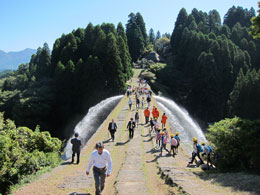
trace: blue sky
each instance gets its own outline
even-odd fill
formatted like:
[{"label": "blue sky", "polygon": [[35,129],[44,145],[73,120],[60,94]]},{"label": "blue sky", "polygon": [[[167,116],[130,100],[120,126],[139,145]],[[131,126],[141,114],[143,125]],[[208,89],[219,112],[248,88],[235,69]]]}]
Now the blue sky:
[{"label": "blue sky", "polygon": [[230,7],[234,6],[241,6],[245,8],[253,7],[257,11],[257,0],[218,0],[216,1],[208,0],[125,0],[0,0],[0,22],[1,26],[0,37],[0,50],[8,51],[18,51],[27,48],[31,48],[35,49],[47,42],[51,49],[55,40],[60,37],[63,33],[68,33],[79,27],[85,28],[90,21],[95,25],[105,22],[114,23],[116,26],[118,22],[127,23],[129,13],[134,12],[140,12],[145,20],[147,32],[152,27],[155,31],[159,30],[163,33],[167,32],[171,33],[174,27],[175,21],[180,9],[184,7],[189,14],[193,8],[207,12],[213,9],[218,10],[222,19]]}]

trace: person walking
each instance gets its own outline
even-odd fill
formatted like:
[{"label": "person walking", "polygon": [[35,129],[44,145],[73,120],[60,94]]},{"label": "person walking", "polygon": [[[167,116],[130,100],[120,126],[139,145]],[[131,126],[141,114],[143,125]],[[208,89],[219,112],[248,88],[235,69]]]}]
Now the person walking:
[{"label": "person walking", "polygon": [[152,132],[154,128],[154,120],[151,116],[150,122],[149,120],[150,124],[150,128],[151,128],[150,132]]},{"label": "person walking", "polygon": [[128,101],[129,109],[131,112],[132,102],[131,98],[130,97]]},{"label": "person walking", "polygon": [[161,132],[161,147],[160,152],[161,150],[160,156],[162,156],[162,151],[163,149],[167,151],[169,154],[169,151],[166,147],[166,145],[168,141],[167,137],[164,132]]},{"label": "person walking", "polygon": [[208,145],[206,147],[205,142],[202,142],[201,144],[203,147],[203,149],[202,158],[205,154],[207,157],[207,168],[209,171],[209,162],[211,167],[213,166],[211,159],[211,153],[213,152],[212,147]]},{"label": "person walking", "polygon": [[132,117],[128,123],[127,127],[129,131],[129,139],[132,139],[134,135],[134,130],[136,125],[134,121],[133,122],[133,118]]},{"label": "person walking", "polygon": [[140,100],[138,96],[136,98],[136,110],[140,108]]},{"label": "person walking", "polygon": [[160,148],[161,144],[161,139],[162,133],[161,135],[160,129],[156,130],[155,129],[156,137],[156,147],[159,148]]},{"label": "person walking", "polygon": [[192,138],[193,142],[193,147],[194,149],[192,153],[192,158],[190,162],[187,164],[192,164],[196,157],[197,156],[199,158],[200,162],[200,164],[204,164],[204,163],[200,156],[200,152],[204,151],[203,150],[200,144],[198,144],[197,138],[194,137]]},{"label": "person walking", "polygon": [[148,95],[146,99],[148,107],[150,107],[151,97]]},{"label": "person walking", "polygon": [[139,121],[139,115],[138,111],[136,111],[135,116],[135,121],[136,127],[138,127]]},{"label": "person walking", "polygon": [[142,97],[141,104],[142,109],[144,109],[144,97]]},{"label": "person walking", "polygon": [[150,110],[149,111],[148,106],[144,111],[145,120],[145,124],[147,124],[149,122]]},{"label": "person walking", "polygon": [[102,195],[101,194],[105,186],[105,179],[111,175],[112,165],[112,161],[111,156],[108,150],[104,149],[104,146],[102,142],[97,142],[96,145],[95,149],[92,153],[89,160],[86,172],[86,175],[89,175],[90,170],[93,165],[93,171],[95,183],[96,193],[94,194],[98,195]]},{"label": "person walking", "polygon": [[180,141],[179,132],[176,132],[175,136],[174,137],[177,141],[178,142],[176,148],[176,153],[178,153],[178,149],[180,145]]},{"label": "person walking", "polygon": [[155,117],[157,120],[160,114],[157,108],[155,107],[152,113],[154,119]]},{"label": "person walking", "polygon": [[168,118],[164,112],[161,119],[162,127],[163,128],[164,128],[166,124],[166,121]]},{"label": "person walking", "polygon": [[117,129],[117,126],[115,122],[114,123],[114,119],[111,120],[113,121],[109,123],[108,129],[110,132],[112,141],[114,141],[115,136],[114,135]]},{"label": "person walking", "polygon": [[170,137],[171,137],[170,142],[171,148],[169,153],[171,154],[171,151],[173,151],[173,156],[176,155],[176,151],[178,142],[174,137],[174,134],[171,134]]},{"label": "person walking", "polygon": [[72,159],[71,164],[75,163],[74,162],[75,153],[77,156],[77,164],[79,164],[80,160],[80,148],[82,144],[81,145],[81,141],[78,137],[79,135],[77,132],[74,134],[75,138],[71,139],[72,149]]}]

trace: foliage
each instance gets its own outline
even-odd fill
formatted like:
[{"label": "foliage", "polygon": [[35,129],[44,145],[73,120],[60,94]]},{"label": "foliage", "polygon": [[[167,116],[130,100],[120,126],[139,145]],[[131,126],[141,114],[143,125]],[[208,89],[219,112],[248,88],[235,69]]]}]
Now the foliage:
[{"label": "foliage", "polygon": [[155,34],[153,29],[151,28],[149,31],[149,42],[153,44],[154,44],[155,40]]},{"label": "foliage", "polygon": [[[254,17],[251,19],[252,25],[251,27],[252,29],[250,33],[254,36],[253,37],[257,39],[258,38],[260,38],[260,9],[258,11],[258,16],[256,17]],[[260,2],[258,2],[258,7],[260,8]]]},{"label": "foliage", "polygon": [[131,13],[128,15],[129,19],[126,25],[126,33],[128,41],[128,45],[130,54],[133,61],[134,62],[136,62],[141,56],[145,51],[145,49],[148,43],[148,37],[147,35],[144,21],[140,13],[135,13],[137,14]]},{"label": "foliage", "polygon": [[[131,63],[131,59],[127,42],[127,37],[123,26],[120,22],[116,29],[113,24],[105,24],[94,26],[91,23],[84,29],[79,28],[66,35],[64,34],[54,42],[52,53],[45,42],[42,48],[38,48],[37,53],[31,57],[30,63],[26,64],[21,64],[18,69],[14,74],[6,78],[3,82],[2,92],[0,94],[0,111],[5,111],[5,117],[15,120],[16,124],[33,128],[38,124],[44,129],[50,129],[51,134],[63,139],[69,136],[71,130],[80,119],[87,111],[89,107],[97,103],[105,97],[123,93],[126,87],[125,83],[133,74]],[[143,26],[140,14],[136,14],[136,18],[138,25]],[[140,31],[142,34],[145,29],[141,28]]]},{"label": "foliage", "polygon": [[[221,25],[221,20],[217,10],[213,10],[207,13],[193,9],[189,15],[184,8],[180,10],[175,25],[170,41],[172,57],[173,61],[162,70],[154,72],[156,76],[157,82],[166,86],[167,93],[186,106],[192,113],[203,121],[212,122],[217,121],[237,112],[229,112],[229,106],[228,101],[235,84],[238,73],[241,68],[244,72],[254,69],[259,70],[260,58],[257,52],[260,48],[260,42],[254,39],[249,35],[250,19],[255,14],[253,8],[249,10],[238,7],[232,7],[225,16],[223,25]],[[254,101],[251,106],[259,104],[256,100],[248,97],[246,101]]]},{"label": "foliage", "polygon": [[256,119],[260,119],[260,106],[259,102],[260,96],[260,71],[257,73],[254,68],[251,72],[249,69],[245,75],[244,74],[241,68],[239,73],[235,84],[233,90],[230,95],[229,108],[230,115],[233,116],[235,115],[244,118],[253,120]]},{"label": "foliage", "polygon": [[242,170],[240,169],[249,170],[260,170],[259,162],[260,158],[260,120],[252,121],[235,117],[235,118],[223,120],[209,127],[207,135],[207,139],[214,145],[214,151],[218,154],[218,158],[217,165],[220,170],[224,170],[228,171],[233,170]]},{"label": "foliage", "polygon": [[49,132],[40,132],[39,130],[33,131],[26,127],[16,127],[13,121],[9,120],[4,120],[3,113],[0,113],[0,179],[0,185],[1,193],[6,193],[10,185],[18,182],[23,176],[27,175],[32,174],[45,167],[53,167],[57,166],[60,162],[60,154],[62,143],[58,138],[52,138]]},{"label": "foliage", "polygon": [[170,39],[166,37],[161,37],[163,38],[156,39],[155,44],[154,43],[155,50],[160,56],[164,56],[165,52],[166,54],[170,45]]},{"label": "foliage", "polygon": [[166,67],[166,64],[159,63],[155,63],[157,64],[150,65],[149,70],[150,71],[153,73],[159,72],[161,70]]}]

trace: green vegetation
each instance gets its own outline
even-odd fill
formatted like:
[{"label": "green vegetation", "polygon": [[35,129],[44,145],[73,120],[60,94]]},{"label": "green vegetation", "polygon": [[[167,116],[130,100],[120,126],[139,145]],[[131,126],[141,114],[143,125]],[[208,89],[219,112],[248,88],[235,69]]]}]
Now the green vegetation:
[{"label": "green vegetation", "polygon": [[[258,15],[257,17],[253,17],[251,20],[252,24],[251,29],[252,27],[251,35],[252,33],[253,37],[257,39],[260,38],[260,9],[258,11]],[[258,2],[258,7],[260,8],[260,2]]]},{"label": "green vegetation", "polygon": [[209,127],[209,131],[207,135],[207,139],[214,144],[214,151],[218,154],[219,158],[217,162],[217,167],[221,170],[229,171],[232,170],[256,170],[260,171],[260,166],[259,162],[260,158],[260,120],[251,121],[236,117],[232,119],[226,119],[219,122]]},{"label": "green vegetation", "polygon": [[147,47],[148,43],[148,37],[146,31],[145,24],[142,16],[140,13],[134,14],[135,13],[130,13],[128,22],[126,26],[126,33],[128,41],[129,51],[133,62],[136,62],[145,52],[145,48]]},{"label": "green vegetation", "polygon": [[[194,8],[189,16],[184,8],[180,10],[171,38],[171,50],[173,58],[172,64],[168,64],[165,68],[154,71],[157,83],[165,85],[162,89],[175,98],[179,102],[186,106],[195,116],[206,122],[213,122],[218,121],[228,116],[232,117],[239,113],[233,108],[234,96],[228,105],[231,93],[234,89],[234,86],[240,71],[246,72],[248,71],[259,70],[260,58],[257,52],[260,48],[260,42],[254,39],[249,34],[251,24],[250,19],[255,16],[255,12],[253,8],[249,10],[238,7],[231,7],[228,11],[224,19],[224,23],[222,26],[220,16],[216,10],[212,10],[207,14]],[[245,101],[251,101],[249,98]]]},{"label": "green vegetation", "polygon": [[107,97],[123,93],[126,87],[125,83],[133,74],[131,63],[131,59],[127,43],[127,37],[124,28],[120,22],[116,29],[113,24],[105,24],[94,26],[91,23],[84,29],[79,28],[66,35],[63,35],[55,41],[51,54],[47,44],[37,50],[36,54],[32,56],[29,64],[19,66],[18,70],[12,75],[5,79],[0,96],[0,111],[5,111],[5,117],[13,119],[18,126],[27,126],[34,129],[38,124],[43,129],[49,129],[52,135],[63,139],[68,137],[75,125],[84,115],[90,107]]},{"label": "green vegetation", "polygon": [[35,131],[25,127],[16,127],[13,121],[9,120],[4,120],[3,113],[0,113],[0,179],[0,193],[6,193],[10,186],[20,181],[24,176],[35,173],[45,167],[54,167],[58,165],[61,161],[60,155],[62,143],[58,138],[52,138],[49,132],[40,132],[38,127]]},{"label": "green vegetation", "polygon": [[[217,163],[219,170],[223,171],[238,170],[250,170],[259,171],[260,141],[260,131],[259,127],[260,123],[260,106],[259,102],[260,96],[260,56],[257,54],[260,49],[260,43],[259,39],[255,39],[250,35],[251,17],[253,22],[253,34],[255,38],[260,34],[257,28],[259,16],[255,17],[255,12],[252,7],[250,10],[232,6],[226,14],[222,26],[220,17],[217,11],[213,10],[208,13],[201,12],[194,8],[189,16],[184,8],[180,10],[173,32],[170,38],[172,63],[166,65],[160,64],[155,64],[142,73],[142,76],[149,80],[154,91],[162,92],[173,97],[191,111],[193,115],[205,122],[213,122],[220,121],[209,127],[207,135],[207,139],[211,142],[218,157]],[[149,39],[156,45],[153,30],[150,30]],[[222,120],[227,117],[235,118]]]}]

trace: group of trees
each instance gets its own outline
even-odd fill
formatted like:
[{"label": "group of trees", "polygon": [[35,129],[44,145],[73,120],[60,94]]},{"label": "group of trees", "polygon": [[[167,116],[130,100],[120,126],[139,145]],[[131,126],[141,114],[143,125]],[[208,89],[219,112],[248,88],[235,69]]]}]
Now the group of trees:
[{"label": "group of trees", "polygon": [[31,62],[25,65],[21,64],[16,72],[12,75],[5,79],[0,95],[0,111],[5,111],[5,117],[13,119],[17,125],[24,125],[34,129],[36,125],[40,125],[42,129],[49,129],[52,134],[61,138],[67,137],[66,127],[71,130],[78,121],[86,112],[88,108],[109,95],[122,94],[125,90],[125,83],[132,75],[131,58],[127,43],[127,37],[123,26],[120,22],[116,28],[113,24],[106,23],[94,27],[90,22],[85,29],[79,28],[66,35],[63,35],[55,41],[51,54],[47,44],[37,50],[37,53],[31,57]]},{"label": "group of trees", "polygon": [[255,12],[253,8],[249,10],[238,7],[231,7],[227,13],[222,24],[219,14],[216,10],[211,11],[207,14],[194,8],[189,16],[184,8],[180,10],[171,38],[171,46],[173,57],[173,66],[167,66],[156,75],[159,81],[163,84],[167,86],[167,92],[171,95],[177,97],[178,101],[182,103],[198,117],[204,121],[211,122],[217,121],[227,117],[230,112],[233,115],[237,114],[228,102],[239,72],[242,71],[245,75],[248,70],[258,70],[260,65],[260,56],[256,54],[260,47],[260,40],[254,40],[249,33],[251,24],[250,19],[255,16]]},{"label": "group of trees", "polygon": [[[151,82],[152,86],[158,91],[164,92],[174,97],[183,104],[197,117],[206,123],[209,122],[215,124],[209,127],[207,135],[208,140],[214,145],[214,151],[219,155],[218,168],[222,170],[230,170],[231,168],[236,170],[247,169],[259,170],[258,162],[260,133],[259,129],[260,109],[260,57],[258,53],[260,49],[260,40],[255,38],[259,37],[259,16],[255,17],[255,11],[252,7],[250,10],[239,7],[232,7],[228,11],[224,18],[223,25],[217,11],[215,10],[205,13],[194,8],[189,16],[184,8],[180,10],[171,38],[171,47],[173,59],[173,63],[165,66],[157,65],[149,69],[154,75],[155,81]],[[221,120],[229,116],[231,119]],[[251,20],[254,24],[251,30],[251,25]]]},{"label": "group of trees", "polygon": [[133,62],[136,62],[145,52],[145,50],[148,44],[148,38],[146,30],[145,23],[141,14],[139,12],[135,14],[134,13],[130,13],[128,17],[129,17],[129,19],[126,25],[126,33],[128,41],[129,51]]}]

